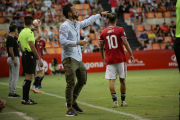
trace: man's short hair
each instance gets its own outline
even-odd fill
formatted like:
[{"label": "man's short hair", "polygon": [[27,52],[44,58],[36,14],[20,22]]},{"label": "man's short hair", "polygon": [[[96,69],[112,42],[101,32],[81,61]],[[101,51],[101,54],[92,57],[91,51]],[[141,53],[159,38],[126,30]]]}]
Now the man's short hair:
[{"label": "man's short hair", "polygon": [[63,14],[68,20],[68,12],[71,12],[71,7],[74,6],[70,3],[66,5],[63,7]]},{"label": "man's short hair", "polygon": [[25,25],[32,25],[33,22],[33,18],[31,16],[27,16],[23,19],[25,19]]},{"label": "man's short hair", "polygon": [[112,23],[114,23],[117,18],[117,14],[114,12],[113,12],[109,14],[108,17],[109,21]]},{"label": "man's short hair", "polygon": [[13,24],[11,26],[10,24],[9,31],[10,32],[15,32],[15,29],[17,29],[17,25]]}]

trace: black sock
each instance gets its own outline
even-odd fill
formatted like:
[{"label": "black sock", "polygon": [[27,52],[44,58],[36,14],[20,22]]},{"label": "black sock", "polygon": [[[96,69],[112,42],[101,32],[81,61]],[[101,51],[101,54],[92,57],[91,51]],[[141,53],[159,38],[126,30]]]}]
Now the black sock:
[{"label": "black sock", "polygon": [[41,77],[39,84],[40,86],[43,79],[44,77],[45,76]]},{"label": "black sock", "polygon": [[23,100],[27,101],[28,99],[29,101],[29,93],[31,82],[30,80],[24,80],[23,87]]},{"label": "black sock", "polygon": [[122,102],[125,101],[126,93],[121,93],[121,100]]},{"label": "black sock", "polygon": [[111,93],[111,94],[113,101],[117,101],[117,97],[116,93]]},{"label": "black sock", "polygon": [[33,84],[35,87],[36,89],[38,87],[41,77],[42,76],[37,75],[39,76],[35,76],[35,79]]}]

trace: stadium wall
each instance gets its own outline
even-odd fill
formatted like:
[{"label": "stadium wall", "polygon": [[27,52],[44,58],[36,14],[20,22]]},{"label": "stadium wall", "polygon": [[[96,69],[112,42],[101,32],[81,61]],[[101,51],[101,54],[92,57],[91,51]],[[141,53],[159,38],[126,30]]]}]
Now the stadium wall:
[{"label": "stadium wall", "polygon": [[[131,56],[127,53],[129,52],[125,52],[127,61],[127,70],[140,70],[157,69],[161,69],[178,68],[178,64],[177,64],[175,55],[173,50],[150,50],[146,51],[133,51],[134,56],[135,60],[135,63],[131,64],[129,59],[130,57]],[[106,66],[103,64],[101,56],[101,53],[91,53],[87,54],[83,54],[83,61],[85,65],[86,69],[88,73],[97,72],[105,72]],[[46,73],[51,74],[51,63],[54,58],[56,58],[58,61],[58,69],[63,69],[63,66],[61,62],[61,55],[59,54],[53,54],[51,55],[44,55],[44,64]],[[9,75],[9,68],[7,64],[7,57],[0,57],[0,77],[8,77]],[[21,76],[23,72],[22,65],[21,63],[20,68],[20,76]]]}]

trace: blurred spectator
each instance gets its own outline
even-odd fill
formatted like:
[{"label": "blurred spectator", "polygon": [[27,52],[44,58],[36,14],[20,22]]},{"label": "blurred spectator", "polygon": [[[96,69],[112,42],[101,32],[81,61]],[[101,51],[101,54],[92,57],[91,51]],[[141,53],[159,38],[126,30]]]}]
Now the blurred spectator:
[{"label": "blurred spectator", "polygon": [[140,7],[143,7],[144,4],[146,4],[146,0],[139,0],[140,4]]},{"label": "blurred spectator", "polygon": [[83,40],[85,36],[86,37],[89,36],[90,32],[90,26],[88,26],[84,28],[81,30],[81,40]]},{"label": "blurred spectator", "polygon": [[99,47],[98,49],[97,45],[95,45],[94,48],[93,52],[99,52]]},{"label": "blurred spectator", "polygon": [[0,58],[2,56],[2,52],[0,48]]},{"label": "blurred spectator", "polygon": [[151,3],[152,9],[151,11],[158,11],[158,3],[157,5],[156,1],[154,1]]},{"label": "blurred spectator", "polygon": [[3,47],[2,54],[2,56],[8,56],[7,50],[6,47]]},{"label": "blurred spectator", "polygon": [[53,15],[50,9],[49,7],[45,14],[45,20],[47,24],[52,23],[50,22],[54,22],[55,25],[57,22],[54,16],[54,13]]},{"label": "blurred spectator", "polygon": [[140,35],[140,41],[143,47],[144,47],[145,43],[148,43],[148,34],[147,36],[146,31],[142,31],[144,32]]},{"label": "blurred spectator", "polygon": [[161,30],[159,25],[156,25],[156,28],[154,28],[154,33],[155,33],[157,37],[161,37]]},{"label": "blurred spectator", "polygon": [[42,8],[41,6],[41,9],[44,13],[45,15],[45,13],[48,9],[49,8],[44,5],[46,4],[43,4]]},{"label": "blurred spectator", "polygon": [[45,22],[45,17],[43,11],[40,9],[37,13],[36,15],[37,17],[42,23]]},{"label": "blurred spectator", "polygon": [[49,30],[48,35],[49,41],[53,42],[51,41],[56,41],[56,37],[52,27],[50,27],[50,32]]},{"label": "blurred spectator", "polygon": [[92,51],[90,49],[89,45],[84,46],[87,48],[84,49],[84,53],[91,53]]},{"label": "blurred spectator", "polygon": [[173,49],[173,48],[172,44],[171,46],[169,40],[166,44],[165,49]]},{"label": "blurred spectator", "polygon": [[94,49],[94,44],[92,44],[92,40],[90,40],[88,44],[91,51],[95,50]]},{"label": "blurred spectator", "polygon": [[102,11],[103,8],[102,7],[101,3],[98,3],[98,5],[96,9],[96,11]]},{"label": "blurred spectator", "polygon": [[13,13],[15,10],[16,9],[12,7],[14,6],[10,5],[7,10],[9,12]]},{"label": "blurred spectator", "polygon": [[109,0],[109,4],[111,4],[111,12],[115,12],[116,7],[117,3],[117,1],[115,0]]},{"label": "blurred spectator", "polygon": [[169,26],[170,32],[170,33],[172,37],[175,36],[176,26],[176,24],[174,24],[174,21],[171,21],[171,25]]},{"label": "blurred spectator", "polygon": [[161,4],[158,4],[158,6],[157,11],[159,12],[163,12],[165,11],[161,8]]},{"label": "blurred spectator", "polygon": [[18,0],[16,1],[14,1],[14,7],[21,7],[21,2]]},{"label": "blurred spectator", "polygon": [[155,43],[153,42],[157,43],[157,37],[156,36],[152,31],[151,29],[150,32],[148,35],[149,42],[150,40],[152,44],[153,43]]},{"label": "blurred spectator", "polygon": [[19,23],[21,24],[18,26],[18,32],[20,33],[24,28],[24,22],[20,21]]},{"label": "blurred spectator", "polygon": [[5,10],[5,12],[3,12],[3,16],[4,20],[3,18],[4,22],[8,22],[8,23],[12,22],[11,15],[12,14],[7,11],[9,10]]},{"label": "blurred spectator", "polygon": [[1,99],[0,100],[0,111],[2,114],[2,111],[5,107],[5,101]]},{"label": "blurred spectator", "polygon": [[164,36],[168,36],[169,30],[168,26],[165,24],[167,23],[163,23],[163,26],[160,28],[164,38]]},{"label": "blurred spectator", "polygon": [[22,5],[23,6],[28,6],[29,3],[28,0],[23,0]]},{"label": "blurred spectator", "polygon": [[[2,48],[6,46],[6,42],[8,35],[6,32],[4,35]],[[2,51],[2,50],[1,49],[1,51]]]},{"label": "blurred spectator", "polygon": [[32,0],[28,3],[31,4],[34,9],[37,5],[35,1],[33,0]]},{"label": "blurred spectator", "polygon": [[15,25],[19,26],[19,22],[20,18],[19,16],[20,16],[18,12],[19,11],[15,11],[13,14],[13,21],[17,24]]},{"label": "blurred spectator", "polygon": [[170,0],[166,0],[166,9],[167,11],[171,9],[171,5]]},{"label": "blurred spectator", "polygon": [[50,8],[52,3],[52,1],[50,0],[44,0],[44,3],[46,7]]},{"label": "blurred spectator", "polygon": [[3,0],[0,0],[0,11],[3,11],[5,6]]},{"label": "blurred spectator", "polygon": [[28,11],[32,13],[33,11],[34,13],[34,8],[31,3],[30,5],[29,3],[28,7]]},{"label": "blurred spectator", "polygon": [[24,10],[24,16],[32,16],[31,11],[30,13],[28,8],[27,7],[25,12]]},{"label": "blurred spectator", "polygon": [[56,15],[57,14],[56,9],[54,6],[54,4],[52,4],[50,9],[52,14],[52,15]]},{"label": "blurred spectator", "polygon": [[61,3],[61,7],[62,7],[68,4],[68,0],[61,0],[61,1],[60,5]]},{"label": "blurred spectator", "polygon": [[85,0],[79,0],[80,4],[84,4],[85,2]]},{"label": "blurred spectator", "polygon": [[45,31],[44,27],[42,27],[42,36],[47,42],[47,33]]}]

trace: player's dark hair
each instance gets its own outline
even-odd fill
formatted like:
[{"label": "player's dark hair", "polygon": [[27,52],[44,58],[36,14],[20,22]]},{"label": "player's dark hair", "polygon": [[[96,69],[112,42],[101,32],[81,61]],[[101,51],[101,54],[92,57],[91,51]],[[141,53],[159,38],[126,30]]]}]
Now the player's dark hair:
[{"label": "player's dark hair", "polygon": [[110,23],[114,23],[117,18],[117,14],[114,12],[113,12],[109,14],[108,17]]},{"label": "player's dark hair", "polygon": [[12,24],[11,26],[10,24],[9,31],[10,32],[15,32],[15,31],[17,28],[18,27],[14,24]]},{"label": "player's dark hair", "polygon": [[23,19],[25,19],[25,25],[30,26],[28,25],[32,25],[33,21],[33,18],[31,16],[27,16]]},{"label": "player's dark hair", "polygon": [[71,7],[74,6],[70,3],[68,4],[67,5],[63,7],[63,14],[68,20],[68,12],[71,12]]}]

